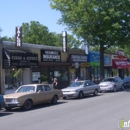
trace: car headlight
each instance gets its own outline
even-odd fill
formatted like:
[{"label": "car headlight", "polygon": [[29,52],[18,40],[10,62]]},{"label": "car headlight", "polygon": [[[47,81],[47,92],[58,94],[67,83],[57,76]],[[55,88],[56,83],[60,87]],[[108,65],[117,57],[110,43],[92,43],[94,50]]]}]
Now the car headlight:
[{"label": "car headlight", "polygon": [[108,86],[113,87],[114,87],[114,84],[111,84]]},{"label": "car headlight", "polygon": [[14,103],[18,103],[18,99],[12,99],[11,102]]}]

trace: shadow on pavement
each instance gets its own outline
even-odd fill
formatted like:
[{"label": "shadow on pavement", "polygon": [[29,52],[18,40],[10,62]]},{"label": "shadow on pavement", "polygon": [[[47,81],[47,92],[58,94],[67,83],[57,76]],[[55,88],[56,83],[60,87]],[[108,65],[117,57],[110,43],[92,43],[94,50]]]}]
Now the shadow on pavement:
[{"label": "shadow on pavement", "polygon": [[12,112],[7,112],[3,109],[1,110],[0,111],[0,117],[7,116],[13,114]]},{"label": "shadow on pavement", "polygon": [[49,107],[51,107],[63,104],[63,103],[67,103],[68,102],[64,102],[60,100],[60,101],[56,103],[58,104],[54,104],[54,105],[50,103],[47,103],[34,106],[33,107],[31,110],[24,110],[21,108],[20,107],[12,108],[12,110],[8,111],[4,110],[4,113],[9,113],[10,111],[13,115],[14,112],[26,112],[35,110],[39,109],[43,109]]}]

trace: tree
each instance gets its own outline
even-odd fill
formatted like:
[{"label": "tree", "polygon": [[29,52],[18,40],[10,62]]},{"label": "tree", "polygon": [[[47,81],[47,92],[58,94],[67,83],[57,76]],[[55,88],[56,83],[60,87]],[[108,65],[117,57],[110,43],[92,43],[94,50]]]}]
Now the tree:
[{"label": "tree", "polygon": [[112,1],[105,0],[107,1],[101,0],[70,0],[72,1],[66,0],[49,0],[52,8],[60,11],[62,16],[60,20],[59,19],[59,24],[63,24],[67,25],[70,30],[79,37],[87,41],[90,45],[94,46],[95,45],[99,45],[100,47],[100,73],[101,81],[104,77],[104,58],[103,53],[104,55],[104,50],[110,47],[111,46],[119,46],[123,47],[125,45],[129,44],[130,40],[130,17],[129,15],[130,11],[129,9],[130,5],[130,1],[128,0],[110,0]]},{"label": "tree", "polygon": [[[23,42],[27,43],[40,44],[44,45],[57,46],[62,46],[62,34],[58,34],[54,32],[49,32],[49,31],[48,27],[45,26],[41,24],[37,21],[32,21],[29,23],[23,23],[22,25],[23,41]],[[75,38],[73,37],[75,36],[69,35],[68,36],[68,45],[70,48],[74,47],[72,48],[76,48],[80,45],[80,41]]]},{"label": "tree", "polygon": [[15,37],[9,37],[5,36],[0,38],[4,41],[16,42],[15,41]]}]

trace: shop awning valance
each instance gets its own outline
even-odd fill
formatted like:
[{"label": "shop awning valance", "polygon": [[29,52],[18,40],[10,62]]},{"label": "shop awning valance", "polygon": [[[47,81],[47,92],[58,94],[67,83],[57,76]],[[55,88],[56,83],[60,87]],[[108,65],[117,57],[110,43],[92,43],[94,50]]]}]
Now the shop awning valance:
[{"label": "shop awning valance", "polygon": [[38,54],[30,52],[24,52],[23,50],[23,52],[19,50],[10,50],[2,49],[2,57],[3,67],[4,69],[11,68],[27,68],[34,67],[38,67]]},{"label": "shop awning valance", "polygon": [[113,61],[113,68],[118,69],[130,68],[130,63],[126,60],[113,59],[112,63]]}]

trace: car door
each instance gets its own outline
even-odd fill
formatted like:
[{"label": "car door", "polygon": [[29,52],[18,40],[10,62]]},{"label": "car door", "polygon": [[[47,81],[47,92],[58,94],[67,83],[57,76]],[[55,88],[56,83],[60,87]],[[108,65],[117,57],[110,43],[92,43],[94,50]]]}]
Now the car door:
[{"label": "car door", "polygon": [[118,78],[119,84],[119,88],[121,88],[123,84],[123,80],[119,77]]},{"label": "car door", "polygon": [[90,94],[92,90],[91,89],[91,85],[89,81],[85,81],[84,88],[85,89],[84,92],[86,94]]},{"label": "car door", "polygon": [[36,92],[36,100],[37,104],[39,104],[44,103],[46,99],[46,95],[45,94],[44,95],[45,91],[43,87],[43,85],[37,85]]},{"label": "car door", "polygon": [[45,92],[44,93],[46,96],[46,102],[51,101],[51,100],[54,95],[52,88],[48,85],[44,85]]},{"label": "car door", "polygon": [[117,76],[115,79],[116,88],[119,89],[120,87],[120,82]]}]

